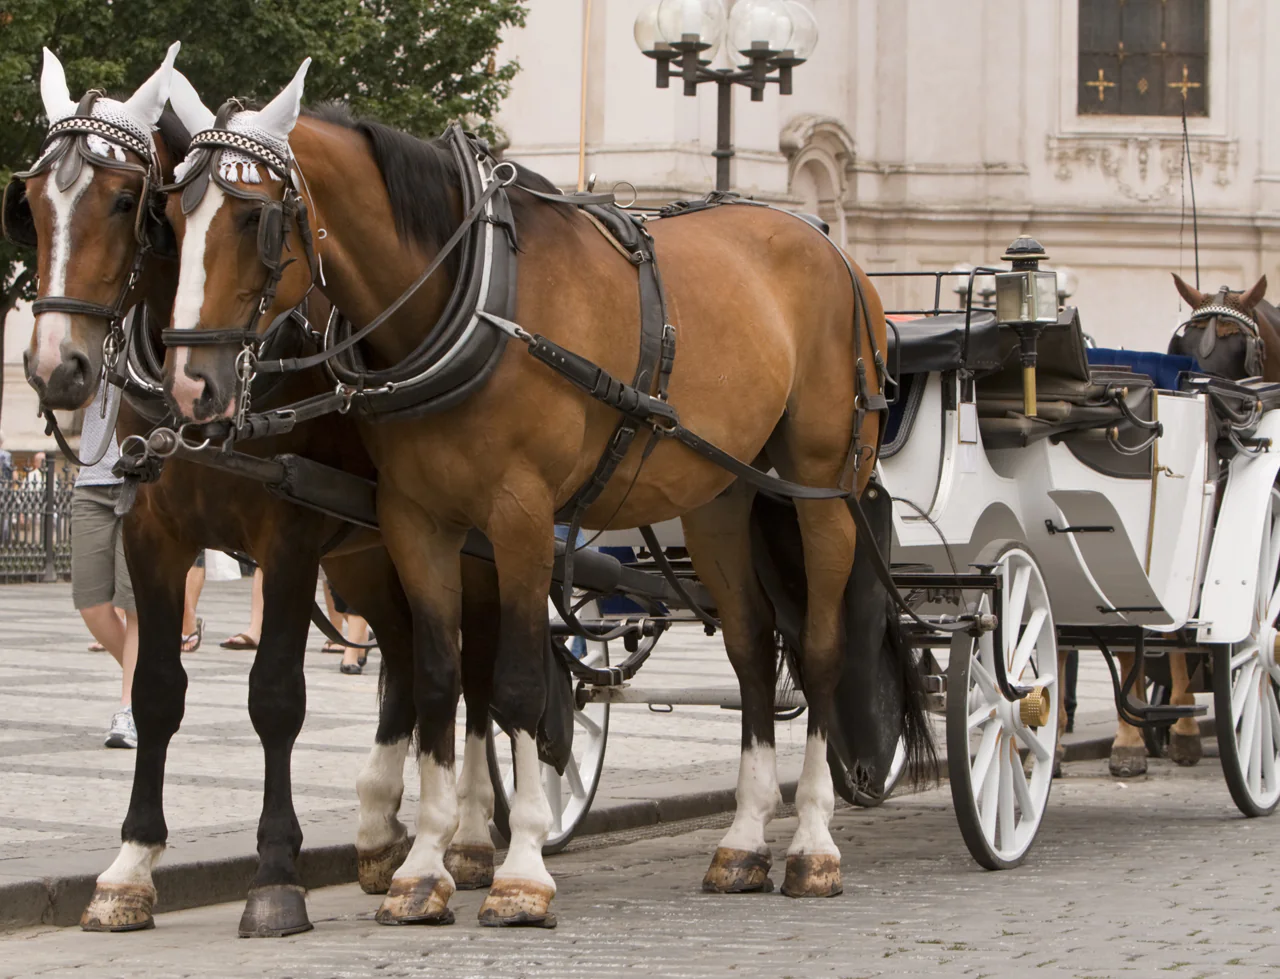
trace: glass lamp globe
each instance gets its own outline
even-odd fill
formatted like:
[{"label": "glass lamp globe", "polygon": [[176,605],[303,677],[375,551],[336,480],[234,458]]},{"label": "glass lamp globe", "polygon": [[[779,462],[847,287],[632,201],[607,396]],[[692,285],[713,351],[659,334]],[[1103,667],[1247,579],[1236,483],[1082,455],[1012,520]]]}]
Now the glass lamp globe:
[{"label": "glass lamp globe", "polygon": [[808,60],[817,44],[819,35],[818,22],[812,11],[797,0],[787,0],[785,5],[792,24],[792,30],[788,47],[792,52],[792,56],[798,60]]},{"label": "glass lamp globe", "polygon": [[681,42],[686,35],[697,35],[702,43],[710,44],[712,53],[717,49],[724,33],[726,17],[721,0],[661,0],[656,11],[658,35],[660,40],[670,43]]},{"label": "glass lamp globe", "polygon": [[791,46],[792,18],[784,0],[738,0],[729,18],[729,42],[734,52],[750,51],[754,45],[761,44],[772,51],[782,51]]},{"label": "glass lamp globe", "polygon": [[640,51],[645,52],[654,51],[661,40],[658,29],[658,14],[659,0],[654,0],[643,8],[637,16],[634,25],[634,36],[636,44]]}]

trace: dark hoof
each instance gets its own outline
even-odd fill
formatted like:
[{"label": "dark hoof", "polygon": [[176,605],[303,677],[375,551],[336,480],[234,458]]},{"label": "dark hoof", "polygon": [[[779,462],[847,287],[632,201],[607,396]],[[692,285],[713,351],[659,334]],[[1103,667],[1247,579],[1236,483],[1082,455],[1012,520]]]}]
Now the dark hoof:
[{"label": "dark hoof", "polygon": [[557,917],[548,909],[555,892],[552,887],[528,880],[509,878],[495,881],[479,912],[479,921],[482,926],[493,927],[530,927],[553,928],[557,927]]},{"label": "dark hoof", "polygon": [[83,930],[95,932],[123,932],[149,929],[154,927],[152,909],[157,895],[153,886],[98,883],[92,898],[82,915],[80,925]]},{"label": "dark hoof", "polygon": [[348,675],[358,675],[362,674],[363,664],[359,662],[354,663],[342,663],[339,665],[340,673]]},{"label": "dark hoof", "polygon": [[782,893],[790,897],[833,897],[842,893],[842,885],[839,855],[821,854],[788,855]]},{"label": "dark hoof", "polygon": [[1178,765],[1187,767],[1197,765],[1204,755],[1200,735],[1187,735],[1172,731],[1167,749],[1167,757]]},{"label": "dark hoof", "polygon": [[375,916],[377,923],[387,925],[447,925],[455,923],[455,916],[447,904],[455,890],[448,880],[434,877],[402,878],[393,879],[384,901]]},{"label": "dark hoof", "polygon": [[[1052,778],[1057,779],[1062,777],[1066,751],[1065,746],[1060,743],[1056,745],[1054,762],[1052,772]],[[1034,757],[1032,756],[1029,761]]]},{"label": "dark hoof", "polygon": [[762,853],[718,846],[702,884],[702,889],[707,892],[722,893],[769,892],[773,890],[773,884],[768,875],[771,865],[771,856],[767,849]]},{"label": "dark hoof", "polygon": [[484,889],[493,883],[495,851],[493,845],[471,844],[451,845],[446,852],[444,859],[446,869],[451,875],[458,890]]},{"label": "dark hoof", "polygon": [[408,835],[382,848],[368,853],[357,852],[358,862],[358,879],[363,892],[370,894],[385,894],[390,888],[394,874],[403,862],[413,845]]},{"label": "dark hoof", "polygon": [[1109,770],[1113,777],[1120,778],[1131,778],[1143,775],[1147,772],[1147,758],[1145,745],[1113,747],[1109,759]]},{"label": "dark hoof", "polygon": [[260,938],[283,937],[312,930],[313,926],[308,917],[305,900],[305,889],[296,885],[267,885],[251,889],[239,924],[238,933],[241,938]]}]

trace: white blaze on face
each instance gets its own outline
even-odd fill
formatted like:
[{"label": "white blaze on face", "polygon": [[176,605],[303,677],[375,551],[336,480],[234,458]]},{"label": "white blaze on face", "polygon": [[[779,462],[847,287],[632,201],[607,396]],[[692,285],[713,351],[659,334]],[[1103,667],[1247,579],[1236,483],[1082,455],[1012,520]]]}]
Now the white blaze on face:
[{"label": "white blaze on face", "polygon": [[[64,191],[56,187],[56,174],[50,173],[45,182],[44,195],[50,203],[55,218],[51,242],[48,284],[41,294],[50,297],[65,297],[67,272],[71,250],[72,225],[75,207],[91,182],[95,172],[93,167],[85,165],[74,183]],[[47,383],[54,370],[62,363],[62,346],[70,336],[71,316],[61,312],[45,312],[36,317],[33,338],[34,354],[33,373]]]},{"label": "white blaze on face", "polygon": [[[187,219],[180,255],[179,279],[172,314],[172,327],[176,330],[195,330],[199,324],[205,294],[206,278],[205,259],[208,235],[214,218],[225,200],[225,193],[210,181],[202,199]],[[188,376],[186,368],[190,352],[189,347],[181,346],[174,351],[171,395],[186,418],[194,418],[194,405],[204,393],[205,381]]]}]

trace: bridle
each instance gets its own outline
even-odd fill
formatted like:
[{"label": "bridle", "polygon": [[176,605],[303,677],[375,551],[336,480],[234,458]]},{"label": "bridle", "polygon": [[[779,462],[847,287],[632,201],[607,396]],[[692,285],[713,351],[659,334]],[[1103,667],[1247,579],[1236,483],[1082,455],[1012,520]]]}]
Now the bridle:
[{"label": "bridle", "polygon": [[1185,336],[1188,327],[1204,330],[1197,353],[1201,362],[1211,355],[1216,346],[1218,335],[1218,319],[1223,318],[1233,321],[1245,338],[1246,350],[1244,369],[1246,376],[1258,376],[1262,374],[1266,351],[1257,321],[1245,312],[1228,304],[1229,289],[1223,285],[1212,299],[1195,310],[1187,321],[1180,325],[1174,335]]},{"label": "bridle", "polygon": [[[59,190],[66,190],[77,181],[85,164],[139,174],[144,185],[135,210],[134,236],[137,246],[130,271],[115,301],[109,305],[64,295],[40,297],[31,304],[32,313],[58,312],[104,319],[108,327],[103,343],[103,377],[112,378],[129,339],[124,326],[128,300],[136,288],[146,260],[152,253],[169,256],[176,254],[172,235],[159,206],[162,169],[154,138],[143,140],[128,128],[92,115],[95,104],[103,93],[92,89],[82,98],[74,114],[53,124],[44,138],[36,163],[28,170],[15,173],[4,190],[0,208],[0,229],[8,241],[22,248],[37,248],[38,240],[30,205],[26,197],[26,180],[50,171]],[[148,162],[142,165],[95,152],[89,142],[93,136],[125,148]],[[42,406],[49,428],[57,438],[63,452],[80,465],[87,464],[70,449],[58,429],[52,412]],[[93,465],[104,456],[110,440],[105,440],[100,455],[87,463]]]},{"label": "bridle", "polygon": [[[285,270],[297,259],[282,257],[287,245],[287,221],[296,222],[311,276],[310,293],[319,279],[319,266],[305,198],[293,181],[297,163],[253,136],[226,128],[233,111],[243,111],[243,105],[233,98],[220,106],[213,127],[193,135],[189,156],[190,166],[179,180],[162,188],[163,193],[181,192],[180,201],[183,215],[190,214],[203,199],[211,182],[229,196],[258,205],[257,255],[268,273],[256,303],[246,322],[240,327],[214,330],[164,329],[161,338],[166,347],[221,346],[240,345],[236,366],[239,388],[237,396],[237,427],[242,427],[249,412],[251,384],[256,373],[257,355],[262,345],[289,318],[291,311],[277,318],[263,334],[257,331],[258,323],[272,305]],[[284,187],[281,200],[247,189],[223,175],[222,157],[228,152],[245,157],[279,175]]]}]

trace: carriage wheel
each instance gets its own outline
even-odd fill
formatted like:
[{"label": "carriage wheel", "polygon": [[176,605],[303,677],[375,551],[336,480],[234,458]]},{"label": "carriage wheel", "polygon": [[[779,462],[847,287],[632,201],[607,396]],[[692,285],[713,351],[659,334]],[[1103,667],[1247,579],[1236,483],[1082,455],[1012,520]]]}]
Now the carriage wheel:
[{"label": "carriage wheel", "polygon": [[[986,869],[1005,869],[1020,865],[1034,841],[1048,801],[1057,746],[1060,687],[1058,683],[1056,637],[1047,589],[1035,561],[1024,544],[1000,540],[988,546],[975,564],[992,565],[1002,581],[1000,610],[1002,649],[996,649],[995,633],[985,633],[977,639],[963,632],[954,634],[948,670],[947,739],[949,773],[953,799],[964,840],[975,860]],[[996,655],[1002,655],[1010,682],[1035,687],[1032,693],[1019,702],[1008,702],[996,687],[994,667]],[[976,610],[989,612],[991,596],[983,594]]]},{"label": "carriage wheel", "polygon": [[[552,765],[541,764],[543,787],[552,811],[552,828],[543,847],[543,854],[560,852],[572,839],[590,809],[602,773],[609,722],[609,703],[589,703],[573,713],[575,727],[571,756],[563,775],[558,774]],[[496,723],[491,722],[486,745],[488,765],[495,792],[494,823],[504,839],[510,840],[510,806],[515,788],[515,775],[510,740]],[[587,642],[583,660],[590,666],[601,668],[609,666],[608,643]],[[584,609],[584,617],[599,618],[593,603]]]},{"label": "carriage wheel", "polygon": [[1214,708],[1220,759],[1232,799],[1247,817],[1270,815],[1280,801],[1280,709],[1277,704],[1277,685],[1280,680],[1280,666],[1276,665],[1277,619],[1280,614],[1280,490],[1272,488],[1259,557],[1260,566],[1250,634],[1244,641],[1214,649]]}]

